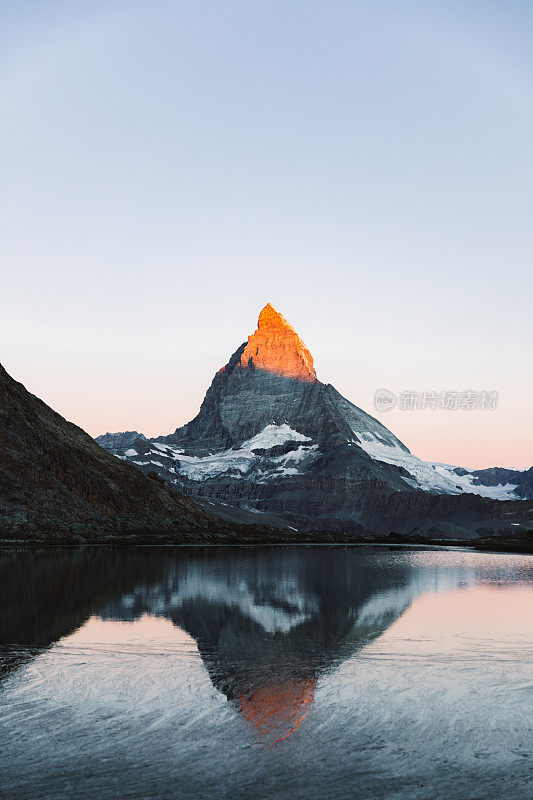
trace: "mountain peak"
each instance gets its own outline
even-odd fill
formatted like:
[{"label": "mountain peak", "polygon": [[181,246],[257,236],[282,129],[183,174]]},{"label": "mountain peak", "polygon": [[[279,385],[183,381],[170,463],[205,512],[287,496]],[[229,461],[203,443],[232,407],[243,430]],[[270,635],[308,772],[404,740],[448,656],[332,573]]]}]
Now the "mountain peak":
[{"label": "mountain peak", "polygon": [[258,320],[258,330],[275,327],[287,327],[293,330],[293,329],[281,314],[268,302],[261,311]]},{"label": "mountain peak", "polygon": [[256,368],[284,376],[306,381],[317,381],[316,375],[311,354],[292,326],[287,321],[271,304],[267,303],[261,311],[258,320],[258,327],[254,334],[248,337],[248,342],[242,354],[240,363],[243,368]]}]

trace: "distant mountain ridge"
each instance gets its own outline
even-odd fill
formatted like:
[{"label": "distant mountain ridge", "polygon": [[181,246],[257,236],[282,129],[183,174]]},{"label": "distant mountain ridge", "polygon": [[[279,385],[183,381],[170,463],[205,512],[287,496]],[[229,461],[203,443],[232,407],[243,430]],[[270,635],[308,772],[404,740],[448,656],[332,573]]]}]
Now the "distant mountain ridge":
[{"label": "distant mountain ridge", "polygon": [[514,470],[497,467],[469,471],[458,467],[452,470],[459,476],[470,475],[473,477],[472,486],[500,486],[506,484],[515,485],[513,492],[515,496],[524,499],[533,498],[533,466],[527,470]]},{"label": "distant mountain ridge", "polygon": [[[188,495],[208,501],[226,503],[257,514],[278,514],[295,526],[362,529],[386,530],[391,524],[390,509],[405,502],[407,526],[417,504],[427,514],[426,530],[433,520],[431,508],[440,508],[438,514],[459,519],[467,506],[474,510],[470,530],[487,515],[496,519],[500,514],[481,502],[485,498],[512,500],[531,496],[531,480],[517,471],[472,471],[420,461],[387,427],[343,397],[333,386],[318,381],[310,352],[290,324],[269,303],[260,313],[257,331],[242,344],[214,377],[196,418],[170,435],[147,439],[140,435],[132,440],[132,434],[107,434],[95,441],[142,471],[154,470],[165,480]],[[447,504],[436,499],[438,495],[460,496],[460,502],[449,501],[446,513],[442,511]],[[455,522],[447,524],[449,530],[460,527]]]},{"label": "distant mountain ridge", "polygon": [[114,454],[116,449],[119,453],[125,448],[131,447],[138,441],[148,441],[148,439],[142,434],[136,431],[124,431],[126,432],[108,433],[97,437],[98,444],[105,449]]}]

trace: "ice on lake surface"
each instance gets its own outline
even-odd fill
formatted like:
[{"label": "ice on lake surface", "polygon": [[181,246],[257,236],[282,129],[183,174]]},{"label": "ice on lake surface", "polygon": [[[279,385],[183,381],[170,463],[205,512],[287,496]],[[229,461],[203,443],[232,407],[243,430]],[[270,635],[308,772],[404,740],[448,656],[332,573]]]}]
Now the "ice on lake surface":
[{"label": "ice on lake surface", "polygon": [[282,547],[274,548],[167,548],[128,550],[92,549],[1,550],[0,555],[0,798],[171,800],[175,798],[287,799],[394,798],[520,799],[531,796],[533,649],[531,557],[450,550],[364,547]]}]

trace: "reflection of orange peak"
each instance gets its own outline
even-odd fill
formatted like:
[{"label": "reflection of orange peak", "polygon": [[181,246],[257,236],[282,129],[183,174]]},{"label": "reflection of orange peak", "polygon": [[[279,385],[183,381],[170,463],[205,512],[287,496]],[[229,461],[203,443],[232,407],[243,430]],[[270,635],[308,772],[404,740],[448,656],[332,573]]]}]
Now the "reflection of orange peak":
[{"label": "reflection of orange peak", "polygon": [[308,713],[309,705],[313,702],[316,680],[312,677],[284,684],[261,686],[250,695],[239,697],[239,704],[244,717],[255,726],[259,735],[269,739],[274,744],[285,739],[293,733]]},{"label": "reflection of orange peak", "polygon": [[292,326],[285,319],[269,302],[262,310],[259,316],[257,329],[255,333],[248,337],[248,342],[241,357],[240,365],[245,368],[255,367],[273,373],[306,381],[317,381],[316,375],[311,354]]}]

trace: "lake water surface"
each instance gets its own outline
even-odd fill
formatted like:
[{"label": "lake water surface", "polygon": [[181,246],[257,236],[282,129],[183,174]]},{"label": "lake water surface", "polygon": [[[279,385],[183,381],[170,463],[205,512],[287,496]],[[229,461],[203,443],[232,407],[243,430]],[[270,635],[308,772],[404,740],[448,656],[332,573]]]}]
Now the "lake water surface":
[{"label": "lake water surface", "polygon": [[63,800],[222,798],[240,800],[375,798],[511,800],[533,796],[531,776],[533,657],[533,586],[531,557],[449,550],[357,547],[210,548],[0,550],[0,797]]}]

